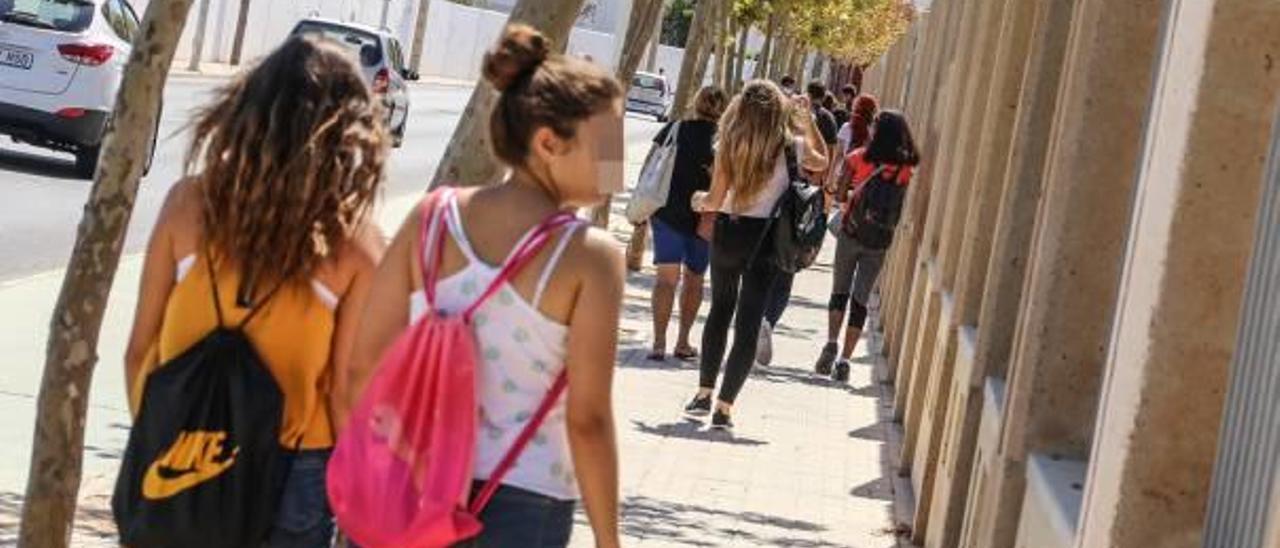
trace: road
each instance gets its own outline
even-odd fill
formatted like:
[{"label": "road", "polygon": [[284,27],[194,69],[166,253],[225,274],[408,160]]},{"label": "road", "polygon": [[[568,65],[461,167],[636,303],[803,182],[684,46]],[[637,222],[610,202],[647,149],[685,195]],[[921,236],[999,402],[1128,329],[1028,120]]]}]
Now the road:
[{"label": "road", "polygon": [[[0,214],[0,283],[63,267],[67,263],[91,181],[74,178],[72,156],[20,145],[0,137]],[[383,196],[389,199],[421,191],[431,177],[469,97],[470,87],[433,84],[414,84],[411,94],[412,107],[404,146],[392,152]],[[125,255],[141,252],[168,188],[180,177],[189,140],[187,128],[194,110],[207,102],[222,79],[178,77],[171,79],[166,89],[157,152],[151,173],[142,181],[125,245]],[[659,125],[646,119],[628,116],[626,124],[627,144],[636,144],[652,137]]]}]

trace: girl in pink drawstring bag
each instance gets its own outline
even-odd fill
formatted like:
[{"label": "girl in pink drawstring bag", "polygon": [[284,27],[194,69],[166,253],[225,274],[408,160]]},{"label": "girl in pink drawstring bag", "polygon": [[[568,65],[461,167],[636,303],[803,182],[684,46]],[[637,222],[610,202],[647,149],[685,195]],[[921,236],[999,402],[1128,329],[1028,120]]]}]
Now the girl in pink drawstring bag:
[{"label": "girl in pink drawstring bag", "polygon": [[337,372],[347,402],[336,409],[341,430],[328,473],[329,498],[341,529],[362,547],[517,546],[567,546],[577,502],[582,500],[599,547],[617,546],[617,455],[612,413],[611,388],[624,274],[621,255],[607,236],[565,211],[599,203],[604,195],[620,190],[621,132],[621,87],[595,65],[553,53],[545,37],[529,27],[512,26],[485,58],[484,75],[501,94],[489,119],[493,153],[511,171],[501,183],[462,181],[479,189],[434,191],[403,224],[373,280],[363,320],[355,338],[350,370]]}]

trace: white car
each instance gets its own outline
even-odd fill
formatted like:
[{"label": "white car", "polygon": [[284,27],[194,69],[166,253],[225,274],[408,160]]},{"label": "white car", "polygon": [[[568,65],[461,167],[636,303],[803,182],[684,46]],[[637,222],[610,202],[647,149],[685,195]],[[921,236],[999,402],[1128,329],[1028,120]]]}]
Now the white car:
[{"label": "white car", "polygon": [[625,107],[628,112],[634,112],[651,115],[661,122],[665,122],[670,105],[671,95],[665,76],[644,72],[637,72],[632,80],[632,84],[626,97]]},{"label": "white car", "polygon": [[392,135],[394,144],[397,148],[402,144],[406,129],[410,103],[407,82],[419,79],[418,73],[406,68],[403,49],[399,40],[388,30],[357,24],[315,17],[303,19],[295,27],[291,34],[314,33],[329,38],[349,47],[362,70],[373,91],[381,97],[387,112],[386,125]]},{"label": "white car", "polygon": [[139,23],[134,10],[126,0],[0,0],[0,132],[20,142],[75,154],[77,174],[91,178],[97,165],[102,139],[114,108],[116,96]]}]

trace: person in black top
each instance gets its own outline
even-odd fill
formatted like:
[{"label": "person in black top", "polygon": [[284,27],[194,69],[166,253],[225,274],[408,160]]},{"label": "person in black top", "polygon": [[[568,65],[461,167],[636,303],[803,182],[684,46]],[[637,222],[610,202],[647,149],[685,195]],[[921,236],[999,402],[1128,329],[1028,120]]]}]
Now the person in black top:
[{"label": "person in black top", "polygon": [[650,219],[654,248],[653,260],[657,271],[656,283],[652,292],[653,328],[653,344],[649,360],[663,360],[666,356],[666,335],[678,286],[680,290],[680,318],[678,338],[672,354],[678,359],[687,360],[697,357],[698,353],[689,342],[689,335],[702,301],[704,277],[709,265],[709,243],[698,235],[699,215],[693,211],[691,201],[695,192],[709,190],[711,182],[711,170],[714,160],[713,144],[719,119],[729,99],[721,89],[710,86],[701,89],[695,97],[693,113],[685,119],[667,124],[654,139],[655,145],[662,145],[671,131],[677,131],[676,152],[668,200]]},{"label": "person in black top", "polygon": [[[772,333],[779,322],[789,304],[795,274],[779,273],[771,286],[764,321],[761,327],[757,347],[756,361],[764,365],[770,365],[773,356]],[[839,127],[833,114],[824,105],[828,92],[825,85],[814,80],[806,86],[806,93],[814,121],[829,152],[837,149]],[[836,165],[834,158],[835,154],[830,154],[828,168],[820,172],[806,172],[810,180],[819,182],[827,180],[832,167]]]}]

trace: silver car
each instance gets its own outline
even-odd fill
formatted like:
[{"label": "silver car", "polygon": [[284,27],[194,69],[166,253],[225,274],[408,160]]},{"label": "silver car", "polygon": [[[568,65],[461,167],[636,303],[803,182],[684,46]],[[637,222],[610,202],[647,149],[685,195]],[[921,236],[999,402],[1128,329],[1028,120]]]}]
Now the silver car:
[{"label": "silver car", "polygon": [[637,72],[633,78],[631,86],[626,98],[625,109],[630,112],[652,115],[660,122],[665,122],[670,105],[671,95],[665,76],[644,72]]},{"label": "silver car", "polygon": [[398,147],[402,144],[406,129],[410,102],[407,82],[419,80],[419,75],[405,66],[404,52],[399,40],[386,29],[377,29],[369,26],[321,18],[307,18],[300,21],[291,34],[314,33],[348,46],[358,60],[362,70],[373,91],[382,98],[387,112],[386,124],[393,138],[394,147]]}]

